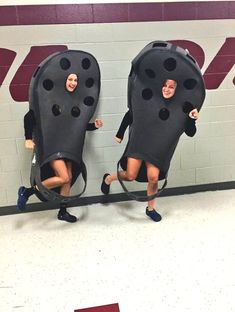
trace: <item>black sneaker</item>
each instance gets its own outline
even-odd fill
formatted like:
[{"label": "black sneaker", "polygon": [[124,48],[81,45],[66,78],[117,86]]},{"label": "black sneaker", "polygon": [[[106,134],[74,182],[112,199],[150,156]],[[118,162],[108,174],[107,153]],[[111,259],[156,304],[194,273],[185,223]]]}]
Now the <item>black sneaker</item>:
[{"label": "black sneaker", "polygon": [[148,208],[146,208],[146,215],[150,217],[153,221],[157,222],[161,221],[162,218],[161,215],[156,212],[156,210],[152,209],[154,210],[148,210]]},{"label": "black sneaker", "polygon": [[22,212],[25,211],[25,207],[28,200],[28,195],[27,197],[25,193],[26,189],[24,186],[21,186],[18,191],[17,208],[18,210]]},{"label": "black sneaker", "polygon": [[66,211],[67,212],[63,213],[59,212],[57,218],[58,216],[58,220],[66,221],[67,222],[73,223],[77,221],[77,218]]},{"label": "black sneaker", "polygon": [[109,194],[110,190],[110,185],[105,183],[105,181],[106,177],[110,175],[111,174],[108,173],[104,174],[101,186],[101,189],[102,193],[106,195]]}]

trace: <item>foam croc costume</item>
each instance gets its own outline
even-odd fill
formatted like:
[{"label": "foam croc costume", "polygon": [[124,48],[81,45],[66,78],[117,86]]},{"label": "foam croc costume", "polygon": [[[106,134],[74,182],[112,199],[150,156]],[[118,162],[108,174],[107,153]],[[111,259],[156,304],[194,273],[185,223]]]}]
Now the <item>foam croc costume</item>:
[{"label": "foam croc costume", "polygon": [[[147,182],[147,176],[145,162],[146,161],[151,163],[160,169],[159,181],[165,179],[163,189],[166,185],[167,181],[167,175],[171,160],[180,137],[184,132],[189,112],[196,107],[199,112],[205,97],[205,87],[202,75],[199,67],[196,61],[187,51],[180,47],[165,41],[156,41],[150,43],[136,56],[132,62],[132,66],[128,81],[128,106],[132,115],[133,121],[129,129],[129,139],[124,153],[118,164],[125,170],[127,166],[127,157],[130,157],[143,160],[139,173],[136,180],[140,182]],[[162,88],[166,79],[176,80],[177,84],[176,92],[173,97],[169,99],[164,99],[162,95]],[[148,201],[158,196],[159,192],[151,196],[137,196],[128,191],[122,180],[118,179],[127,195],[132,198],[141,201]]]},{"label": "foam croc costume", "polygon": [[[45,59],[37,68],[31,80],[29,90],[29,101],[30,109],[34,111],[36,122],[34,133],[35,149],[35,154],[32,163],[31,176],[30,180],[32,186],[36,184],[39,190],[38,198],[48,200],[56,200],[68,203],[76,199],[85,191],[86,185],[86,167],[83,161],[82,156],[84,142],[87,124],[93,115],[95,111],[98,101],[100,89],[100,72],[98,64],[95,58],[87,52],[75,50],[67,50],[67,51],[56,53]],[[75,181],[81,172],[84,180],[84,187],[81,193],[73,196],[65,197],[58,194],[58,189],[50,190],[44,187],[41,182],[47,178],[55,175],[48,162],[56,159],[64,159],[72,162],[72,185]],[[73,92],[68,92],[65,87],[67,77],[72,73],[77,75],[78,79],[78,84],[76,88]]]}]

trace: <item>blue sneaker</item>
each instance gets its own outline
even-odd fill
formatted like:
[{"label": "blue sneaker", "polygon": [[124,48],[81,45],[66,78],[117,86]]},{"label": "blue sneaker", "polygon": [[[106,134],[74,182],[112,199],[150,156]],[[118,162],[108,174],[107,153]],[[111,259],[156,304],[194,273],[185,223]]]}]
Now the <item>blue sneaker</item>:
[{"label": "blue sneaker", "polygon": [[26,189],[24,186],[21,186],[18,191],[17,209],[22,212],[25,211],[25,207],[28,200],[28,197],[24,194]]},{"label": "blue sneaker", "polygon": [[152,209],[154,210],[148,210],[148,208],[146,208],[146,215],[150,217],[153,221],[157,222],[161,221],[162,218],[160,214],[155,211],[157,210]]}]

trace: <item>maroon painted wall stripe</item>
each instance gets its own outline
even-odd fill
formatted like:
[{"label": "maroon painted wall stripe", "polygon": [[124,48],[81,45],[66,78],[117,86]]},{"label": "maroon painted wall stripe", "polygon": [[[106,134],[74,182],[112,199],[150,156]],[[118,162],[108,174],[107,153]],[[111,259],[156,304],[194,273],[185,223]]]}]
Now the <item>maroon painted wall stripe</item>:
[{"label": "maroon painted wall stripe", "polygon": [[11,25],[17,25],[19,24],[17,18],[17,11],[15,6],[0,6],[0,26],[6,25],[4,26]]},{"label": "maroon painted wall stripe", "polygon": [[9,90],[12,97],[15,101],[28,101],[28,93],[30,81],[34,71],[37,67],[45,58],[54,53],[67,50],[67,46],[61,45],[53,45],[51,46],[45,46],[41,47],[39,46],[35,46],[31,47],[29,54],[28,54],[18,70],[16,72],[11,82]]},{"label": "maroon painted wall stripe", "polygon": [[120,3],[98,4],[40,5],[6,6],[0,6],[0,26],[13,25],[34,25],[87,23],[106,23],[127,22],[162,21],[191,20],[227,19],[235,19],[235,1],[215,1],[213,2],[203,1],[190,2],[154,3]]},{"label": "maroon painted wall stripe", "polygon": [[1,48],[0,49],[0,85],[1,87],[3,80],[4,82],[5,77],[7,74],[16,56],[16,52],[7,49]]},{"label": "maroon painted wall stripe", "polygon": [[116,303],[117,304],[112,304],[101,306],[88,308],[75,310],[74,312],[120,312],[118,304]]}]

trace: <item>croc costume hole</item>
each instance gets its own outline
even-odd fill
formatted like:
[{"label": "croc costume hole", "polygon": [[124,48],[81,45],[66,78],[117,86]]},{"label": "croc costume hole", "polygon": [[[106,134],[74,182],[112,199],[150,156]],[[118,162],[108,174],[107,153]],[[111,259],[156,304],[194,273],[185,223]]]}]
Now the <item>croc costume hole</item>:
[{"label": "croc costume hole", "polygon": [[156,42],[154,43],[153,43],[152,47],[155,48],[155,47],[162,48],[160,47],[166,48],[167,47],[167,43],[165,42]]},{"label": "croc costume hole", "polygon": [[80,109],[76,106],[74,106],[71,111],[72,116],[75,117],[79,117],[80,113]]},{"label": "croc costume hole", "polygon": [[162,120],[167,120],[169,117],[170,113],[168,109],[164,108],[162,108],[159,112],[159,118]]},{"label": "croc costume hole", "polygon": [[163,64],[164,68],[168,71],[170,72],[175,70],[177,65],[177,63],[175,59],[173,58],[169,58],[165,60]]},{"label": "croc costume hole", "polygon": [[61,113],[61,109],[59,105],[55,104],[52,106],[52,112],[54,116],[59,116]]},{"label": "croc costume hole", "polygon": [[147,88],[142,91],[142,96],[144,100],[149,100],[153,97],[153,93],[151,89]]},{"label": "croc costume hole", "polygon": [[197,81],[194,79],[190,79],[192,78],[185,80],[183,84],[185,88],[189,90],[193,90],[196,86],[197,85]]},{"label": "croc costume hole", "polygon": [[[177,86],[177,82],[174,80],[170,79],[166,79],[163,84],[161,92],[162,92],[162,95],[165,100],[167,100],[172,99],[172,98],[175,94]],[[169,105],[169,102],[168,103]]]},{"label": "croc costume hole", "polygon": [[90,96],[86,97],[84,100],[84,104],[87,106],[92,106],[94,103],[94,98]]},{"label": "croc costume hole", "polygon": [[92,78],[88,78],[85,83],[85,84],[87,88],[91,88],[94,84],[94,79]]},{"label": "croc costume hole", "polygon": [[71,66],[71,65],[70,61],[66,58],[62,58],[60,61],[60,65],[63,70],[68,70]]},{"label": "croc costume hole", "polygon": [[69,74],[67,78],[65,83],[65,87],[66,91],[70,92],[68,93],[72,93],[76,90],[78,83],[78,78],[77,74],[73,73]]},{"label": "croc costume hole", "polygon": [[148,77],[152,79],[154,79],[156,77],[155,72],[151,69],[145,69],[145,72],[147,76]]},{"label": "croc costume hole", "polygon": [[84,58],[82,61],[82,65],[83,69],[88,70],[90,68],[91,64],[90,60],[88,58]]},{"label": "croc costume hole", "polygon": [[45,79],[43,82],[43,86],[45,90],[50,91],[53,89],[54,85],[53,81],[49,79]]}]

